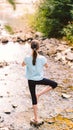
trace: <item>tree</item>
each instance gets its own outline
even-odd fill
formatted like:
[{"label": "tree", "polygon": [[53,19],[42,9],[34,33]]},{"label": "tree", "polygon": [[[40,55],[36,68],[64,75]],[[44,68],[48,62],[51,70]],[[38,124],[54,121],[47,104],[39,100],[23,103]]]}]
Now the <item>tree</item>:
[{"label": "tree", "polygon": [[35,26],[37,30],[38,30],[44,33],[45,36],[52,37],[57,37],[55,38],[59,37],[62,37],[63,35],[63,33],[62,32],[64,27],[68,25],[68,23],[73,21],[73,0],[62,0],[64,1],[60,0],[44,0],[44,1],[39,7],[38,12],[36,16],[36,21],[37,21]]}]

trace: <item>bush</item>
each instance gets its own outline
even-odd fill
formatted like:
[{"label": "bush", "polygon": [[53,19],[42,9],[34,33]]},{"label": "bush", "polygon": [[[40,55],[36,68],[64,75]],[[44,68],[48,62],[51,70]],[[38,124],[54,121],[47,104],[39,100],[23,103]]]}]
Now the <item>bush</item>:
[{"label": "bush", "polygon": [[62,32],[63,34],[69,42],[73,44],[73,24],[71,23],[70,23],[65,27],[64,27]]},{"label": "bush", "polygon": [[50,37],[60,38],[63,37],[64,33],[63,35],[63,32],[66,27],[68,28],[67,26],[69,21],[72,22],[73,20],[73,0],[62,0],[64,1],[60,0],[43,0],[43,3],[41,3],[36,14],[35,15],[35,19],[34,17],[35,23],[34,25],[33,25],[36,30],[42,32],[45,36]]}]

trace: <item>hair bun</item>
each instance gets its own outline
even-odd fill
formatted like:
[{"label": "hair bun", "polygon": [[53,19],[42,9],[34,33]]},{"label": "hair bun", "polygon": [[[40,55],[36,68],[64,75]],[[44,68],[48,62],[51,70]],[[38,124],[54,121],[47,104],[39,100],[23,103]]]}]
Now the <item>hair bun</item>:
[{"label": "hair bun", "polygon": [[34,50],[40,49],[39,48],[39,42],[36,40],[32,40],[31,44],[31,48]]}]

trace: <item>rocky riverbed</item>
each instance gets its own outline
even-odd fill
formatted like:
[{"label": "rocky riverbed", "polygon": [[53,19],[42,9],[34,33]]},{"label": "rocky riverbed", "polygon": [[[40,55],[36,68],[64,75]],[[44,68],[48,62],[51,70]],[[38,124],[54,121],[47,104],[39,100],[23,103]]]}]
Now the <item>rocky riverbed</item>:
[{"label": "rocky riverbed", "polygon": [[[26,36],[26,40],[22,41],[22,37],[18,38],[20,39],[18,42],[17,34],[13,36],[8,35],[6,31],[6,37],[2,36],[1,34],[0,53],[0,130],[37,130],[35,129],[42,130],[72,130],[73,128],[73,74],[72,59],[69,59],[65,57],[68,56],[64,54],[63,51],[69,53],[67,52],[72,53],[72,47],[69,47],[65,42],[64,44],[59,41],[55,39],[48,39],[42,40],[40,35],[38,35],[38,39],[40,42],[40,48],[39,53],[41,53],[46,56],[48,62],[49,68],[45,71],[44,75],[49,78],[54,80],[58,82],[58,88],[55,88],[57,89],[51,91],[45,95],[41,96],[38,103],[38,112],[40,116],[44,121],[44,125],[40,126],[39,128],[35,128],[31,126],[30,125],[30,119],[33,115],[33,111],[32,109],[30,93],[29,93],[27,81],[24,76],[25,70],[21,65],[22,62],[24,57],[29,53],[31,53],[30,44],[29,40],[30,42],[31,37],[27,37]],[[58,53],[62,54],[63,52],[65,58],[61,59],[63,57],[57,58]],[[39,91],[45,87],[46,86],[37,86],[37,91]],[[3,30],[5,35],[5,31],[2,27],[0,30],[3,35]],[[33,39],[37,39],[36,34],[33,34],[36,36],[32,36]],[[70,64],[66,63],[70,62]],[[63,61],[65,60],[66,62]]]},{"label": "rocky riverbed", "polygon": [[[60,41],[56,39],[43,39],[42,34],[38,32],[31,31],[31,29],[25,26],[25,32],[20,30],[21,26],[16,30],[14,35],[10,35],[4,28],[4,26],[3,21],[0,21],[0,130],[73,130],[73,47],[68,46],[68,44],[64,41]],[[48,62],[49,68],[46,70],[44,70],[44,74],[45,76],[58,82],[58,86],[55,90],[51,90],[50,92],[45,95],[41,96],[38,103],[38,113],[40,117],[44,120],[44,124],[38,128],[36,128],[32,126],[30,126],[30,118],[33,117],[33,112],[32,108],[31,99],[28,87],[27,80],[24,75],[25,75],[25,68],[21,66],[21,64],[25,56],[29,53],[31,53],[30,45],[30,41],[33,39],[38,39],[40,42],[40,48],[39,53],[46,56]],[[37,86],[37,91],[39,91],[45,87],[46,86]]]}]

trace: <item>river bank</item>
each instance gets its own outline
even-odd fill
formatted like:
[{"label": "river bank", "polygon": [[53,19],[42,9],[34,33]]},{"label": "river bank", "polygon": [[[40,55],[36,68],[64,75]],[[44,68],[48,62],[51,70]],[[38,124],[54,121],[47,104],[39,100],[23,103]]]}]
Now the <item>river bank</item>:
[{"label": "river bank", "polygon": [[[8,43],[2,43],[3,40],[1,40],[0,47],[0,130],[36,130],[37,128],[30,126],[30,119],[33,115],[33,111],[32,109],[30,93],[29,93],[27,81],[24,76],[25,70],[26,69],[21,66],[21,63],[26,54],[30,52],[31,54],[30,44],[27,42],[24,43],[26,44],[22,44],[19,42],[14,42],[13,39],[13,35],[11,40],[11,37],[10,39],[11,41],[6,42]],[[68,130],[72,130],[73,128],[73,77],[73,69],[69,66],[68,65],[54,59],[55,54],[51,55],[47,55],[44,49],[43,47],[42,49],[42,44],[40,44],[41,48],[40,52],[44,52],[43,53],[46,57],[48,61],[49,68],[46,70],[45,71],[44,75],[49,78],[54,80],[58,82],[58,88],[57,88],[53,91],[51,91],[45,95],[41,96],[38,103],[38,111],[39,115],[44,121],[45,122],[44,125],[40,126],[38,129],[39,130],[61,130],[63,129]],[[46,86],[37,86],[37,91],[39,91],[45,87]],[[6,35],[8,35],[7,32]],[[7,36],[10,37],[10,36],[11,35]],[[3,35],[2,38],[4,37]]]},{"label": "river bank", "polygon": [[[28,26],[27,21],[24,17],[25,20],[20,20],[20,22],[17,20],[20,18],[14,18],[14,20],[12,16],[12,20],[11,22],[11,17],[7,16],[10,22],[10,25],[12,21],[12,24],[15,30],[15,34],[11,35],[5,30],[3,20],[0,24],[0,130],[72,130],[73,128],[73,54],[73,48],[68,46],[66,42],[57,40],[58,39],[43,39],[40,34],[39,32],[33,32]],[[25,73],[25,68],[21,66],[21,64],[25,56],[29,53],[31,53],[30,45],[30,41],[33,39],[38,39],[40,42],[40,48],[39,52],[44,55],[46,56],[48,62],[49,68],[45,71],[44,76],[54,80],[58,82],[58,87],[54,90],[51,91],[45,95],[41,96],[38,103],[38,113],[40,117],[44,120],[44,124],[38,128],[36,128],[32,126],[30,126],[30,118],[33,117],[33,113],[30,94],[29,91],[27,81],[24,75]],[[37,91],[39,91],[45,87],[46,86],[37,86]],[[0,14],[1,18],[3,14]],[[6,20],[6,16],[5,14],[5,18]],[[17,21],[16,23],[14,22]],[[25,21],[25,25],[24,22]]]}]

